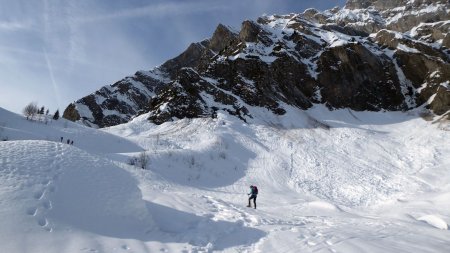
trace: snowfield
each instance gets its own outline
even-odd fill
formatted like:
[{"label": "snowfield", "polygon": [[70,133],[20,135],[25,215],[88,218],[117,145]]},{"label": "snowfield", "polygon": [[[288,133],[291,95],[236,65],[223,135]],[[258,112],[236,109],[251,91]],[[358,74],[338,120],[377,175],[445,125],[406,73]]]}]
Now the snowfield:
[{"label": "snowfield", "polygon": [[[216,119],[184,119],[158,125],[150,124],[143,114],[128,123],[104,129],[92,129],[63,119],[46,123],[31,121],[0,108],[0,137],[9,141],[0,141],[0,212],[3,218],[0,222],[0,238],[1,252],[15,253],[106,252],[376,252],[447,252],[450,245],[450,166],[449,123],[443,120],[420,117],[421,109],[408,112],[357,112],[349,110],[328,111],[323,105],[304,111],[284,105],[288,112],[283,116],[275,116],[260,108],[252,108],[253,121],[247,123],[221,112]],[[249,189],[252,184],[258,186],[257,209],[246,207]],[[145,154],[149,158],[146,170],[128,164],[130,159]],[[61,137],[74,139],[74,146],[59,142]]]}]

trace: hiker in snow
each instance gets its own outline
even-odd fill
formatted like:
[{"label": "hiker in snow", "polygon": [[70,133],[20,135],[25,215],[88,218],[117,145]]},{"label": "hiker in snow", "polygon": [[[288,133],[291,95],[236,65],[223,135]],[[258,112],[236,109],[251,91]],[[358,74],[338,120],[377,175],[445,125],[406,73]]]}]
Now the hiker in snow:
[{"label": "hiker in snow", "polygon": [[70,144],[70,139],[67,139],[67,144]]},{"label": "hiker in snow", "polygon": [[71,140],[70,145],[73,145],[73,140]]},{"label": "hiker in snow", "polygon": [[60,142],[63,142],[63,137],[60,137]]},{"label": "hiker in snow", "polygon": [[251,185],[250,188],[250,193],[248,195],[250,196],[248,201],[248,206],[246,207],[251,207],[251,201],[253,198],[254,207],[256,210],[256,200],[258,192],[258,190],[256,186]]}]

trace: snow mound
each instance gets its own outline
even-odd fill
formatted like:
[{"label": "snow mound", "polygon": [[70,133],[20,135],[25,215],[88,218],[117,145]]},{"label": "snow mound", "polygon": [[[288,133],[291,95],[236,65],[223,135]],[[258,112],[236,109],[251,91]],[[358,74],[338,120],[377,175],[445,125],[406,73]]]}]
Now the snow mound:
[{"label": "snow mound", "polygon": [[448,230],[448,224],[442,219],[435,215],[426,215],[419,217],[417,220],[425,222],[430,225],[436,228],[444,230]]},{"label": "snow mound", "polygon": [[16,141],[0,142],[0,206],[7,207],[0,210],[1,217],[9,217],[0,221],[0,237],[9,239],[2,242],[9,242],[12,249],[20,248],[21,241],[14,237],[19,234],[33,238],[38,238],[40,234],[44,233],[43,237],[51,240],[52,236],[48,232],[80,231],[118,238],[131,238],[144,240],[147,233],[154,228],[154,223],[135,179],[127,172],[105,159],[87,153],[73,146],[55,142],[30,140],[32,141]]}]

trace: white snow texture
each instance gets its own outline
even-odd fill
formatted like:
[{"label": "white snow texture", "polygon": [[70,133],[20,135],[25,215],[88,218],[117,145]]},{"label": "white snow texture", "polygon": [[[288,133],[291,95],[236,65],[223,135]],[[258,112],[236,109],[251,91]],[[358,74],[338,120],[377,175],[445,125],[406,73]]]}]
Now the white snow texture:
[{"label": "white snow texture", "polygon": [[[221,112],[216,119],[185,119],[159,125],[150,124],[143,115],[126,124],[99,130],[85,127],[62,119],[46,123],[29,120],[0,108],[0,138],[7,140],[0,142],[0,230],[1,252],[15,253],[136,252],[447,252],[450,245],[448,226],[450,219],[450,153],[448,122],[433,123],[420,117],[421,109],[409,112],[356,112],[349,110],[329,111],[321,105],[305,111],[284,105],[289,110],[285,116],[275,116],[259,108],[251,108],[254,120],[248,124]],[[250,185],[258,185],[257,209],[246,207]],[[149,159],[145,170],[128,164],[131,157],[139,157],[144,150]],[[74,140],[74,145],[67,145],[66,139]]]}]

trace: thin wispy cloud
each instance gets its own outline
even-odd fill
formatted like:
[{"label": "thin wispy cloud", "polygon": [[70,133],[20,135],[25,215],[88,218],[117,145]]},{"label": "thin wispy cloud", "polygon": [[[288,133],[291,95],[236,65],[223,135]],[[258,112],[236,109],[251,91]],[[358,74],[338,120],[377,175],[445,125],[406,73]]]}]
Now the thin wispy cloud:
[{"label": "thin wispy cloud", "polygon": [[[225,1],[219,0],[132,0],[128,1],[114,0],[79,1],[63,0],[16,0],[12,1],[2,0],[0,11],[0,86],[4,92],[0,93],[0,106],[18,112],[30,101],[39,101],[53,110],[60,106],[61,111],[69,103],[137,71],[150,69],[181,53],[190,43],[200,41],[211,36],[216,26],[220,23],[238,28],[243,20],[256,18],[264,13],[272,14],[298,12],[310,7],[322,9],[341,4],[346,0],[229,0]],[[20,99],[10,100],[7,94],[17,94],[21,94]]]},{"label": "thin wispy cloud", "polygon": [[132,8],[124,9],[101,15],[77,17],[72,20],[81,24],[108,20],[132,18],[147,17],[160,18],[170,16],[190,15],[195,13],[216,11],[218,10],[223,11],[228,9],[231,7],[224,1],[218,2],[214,1],[208,2],[200,2],[194,1],[190,2],[187,1],[183,2],[167,2],[154,4]]},{"label": "thin wispy cloud", "polygon": [[30,29],[31,25],[31,23],[27,22],[18,22],[12,21],[14,22],[0,22],[0,30],[11,31],[21,30],[26,29]]},{"label": "thin wispy cloud", "polygon": [[54,96],[56,99],[58,108],[62,106],[61,105],[59,87],[55,79],[55,78],[52,65],[45,48],[43,48],[44,56],[45,56],[45,60],[50,78],[51,81],[54,94]]}]

